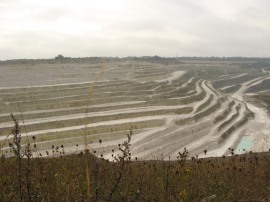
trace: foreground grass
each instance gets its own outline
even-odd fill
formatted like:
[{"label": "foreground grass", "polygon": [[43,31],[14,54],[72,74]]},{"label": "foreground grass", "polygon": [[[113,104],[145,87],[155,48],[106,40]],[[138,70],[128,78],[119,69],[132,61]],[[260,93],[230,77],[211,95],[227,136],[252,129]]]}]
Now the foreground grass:
[{"label": "foreground grass", "polygon": [[[212,199],[215,201],[266,201],[270,200],[270,157],[269,153],[254,154],[250,153],[245,155],[219,158],[210,158],[185,160],[184,152],[179,157],[180,161],[127,161],[111,162],[95,157],[91,154],[88,155],[89,163],[91,186],[91,201],[197,201],[204,200],[208,201]],[[87,190],[85,180],[85,153],[77,155],[49,158],[34,158],[29,161],[23,158],[21,166],[21,175],[18,174],[18,164],[15,158],[8,158],[2,157],[0,165],[0,201],[43,201],[87,201]],[[21,183],[21,195],[20,197],[19,185]],[[60,146],[59,150],[64,150]]]},{"label": "foreground grass", "polygon": [[[52,145],[52,154],[47,153],[48,157],[42,157],[36,144],[36,137],[32,137],[28,144],[22,146],[21,141],[20,126],[12,114],[15,126],[12,131],[13,140],[9,142],[10,151],[1,149],[0,174],[0,201],[212,201],[270,201],[270,152],[260,153],[247,153],[243,155],[235,156],[234,150],[230,149],[232,157],[210,158],[199,159],[194,157],[189,158],[188,150],[179,152],[178,161],[139,161],[131,155],[129,150],[132,133],[131,128],[126,141],[119,145],[119,151],[112,150],[113,163],[105,159],[99,150],[95,151],[86,150],[77,154],[65,155],[65,145]],[[90,186],[86,181],[86,173],[90,173]],[[102,140],[98,140],[101,145]]]}]

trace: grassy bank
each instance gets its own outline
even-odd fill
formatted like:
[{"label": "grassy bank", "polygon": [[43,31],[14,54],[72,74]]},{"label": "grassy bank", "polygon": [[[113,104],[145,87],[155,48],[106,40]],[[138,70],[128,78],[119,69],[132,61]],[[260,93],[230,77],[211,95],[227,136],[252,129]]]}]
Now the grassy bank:
[{"label": "grassy bank", "polygon": [[[35,144],[36,138],[32,137],[28,146],[24,147],[20,147],[20,141],[19,128],[15,127],[13,131],[14,139],[10,144],[10,152],[14,157],[6,158],[7,153],[2,153],[0,165],[0,201],[117,201],[229,201],[268,201],[270,197],[270,153],[249,153],[239,156],[235,156],[232,148],[230,150],[233,156],[229,157],[199,159],[195,157],[189,157],[188,149],[180,152],[177,161],[137,161],[129,151],[129,144],[132,132],[128,135],[128,139],[123,144],[119,145],[119,151],[112,151],[113,162],[107,161],[99,151],[86,150],[77,154],[71,155],[65,155],[65,145],[52,145],[53,151],[53,156],[43,158],[39,156],[39,150]],[[90,185],[87,187],[86,178],[86,163],[88,166],[88,171],[90,174]],[[90,194],[86,194],[89,187]],[[102,146],[102,140],[98,141]]]}]

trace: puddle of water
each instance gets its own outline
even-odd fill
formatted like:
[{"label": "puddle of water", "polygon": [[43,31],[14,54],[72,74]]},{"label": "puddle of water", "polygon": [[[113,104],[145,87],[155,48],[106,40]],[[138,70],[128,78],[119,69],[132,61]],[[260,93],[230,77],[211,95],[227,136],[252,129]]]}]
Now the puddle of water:
[{"label": "puddle of water", "polygon": [[249,136],[243,136],[241,139],[240,143],[237,145],[236,152],[238,154],[244,153],[246,152],[242,150],[245,149],[247,151],[249,151],[252,147],[254,145],[253,138]]}]

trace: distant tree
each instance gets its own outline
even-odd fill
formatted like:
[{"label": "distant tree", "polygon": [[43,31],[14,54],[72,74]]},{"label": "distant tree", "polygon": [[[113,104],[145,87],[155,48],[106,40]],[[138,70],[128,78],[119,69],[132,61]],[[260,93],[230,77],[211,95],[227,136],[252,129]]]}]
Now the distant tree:
[{"label": "distant tree", "polygon": [[64,59],[65,57],[63,55],[59,54],[59,55],[54,58],[56,59]]}]

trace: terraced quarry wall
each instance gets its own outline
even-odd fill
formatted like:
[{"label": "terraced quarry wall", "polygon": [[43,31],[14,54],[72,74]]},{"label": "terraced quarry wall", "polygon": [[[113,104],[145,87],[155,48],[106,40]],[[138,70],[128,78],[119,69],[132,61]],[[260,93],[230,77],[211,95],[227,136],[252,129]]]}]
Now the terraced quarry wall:
[{"label": "terraced quarry wall", "polygon": [[[15,64],[11,62],[0,63],[0,128],[1,152],[9,156],[9,141],[12,137],[11,132],[13,124],[9,113],[13,113],[21,125],[22,143],[26,145],[30,137],[36,136],[36,144],[41,155],[60,155],[52,152],[52,147],[63,145],[65,154],[79,152],[85,149],[84,135],[90,151],[98,150],[100,154],[110,159],[112,149],[117,151],[118,144],[124,141],[129,129],[133,129],[131,148],[132,157],[142,159],[175,159],[179,151],[186,147],[192,155],[206,156],[202,152],[206,149],[209,150],[208,154],[213,156],[227,154],[228,147],[235,147],[240,144],[243,131],[251,131],[252,127],[263,127],[264,132],[269,130],[269,119],[265,118],[265,123],[256,123],[256,116],[265,116],[258,108],[250,107],[242,97],[247,90],[254,92],[260,82],[267,86],[269,81],[268,72],[241,69],[241,65],[220,62],[214,63],[186,61],[175,60],[172,62],[150,61],[126,59],[119,59],[110,61],[96,60],[78,60],[70,62],[41,61],[32,63]],[[102,144],[98,143],[101,138]]]}]

